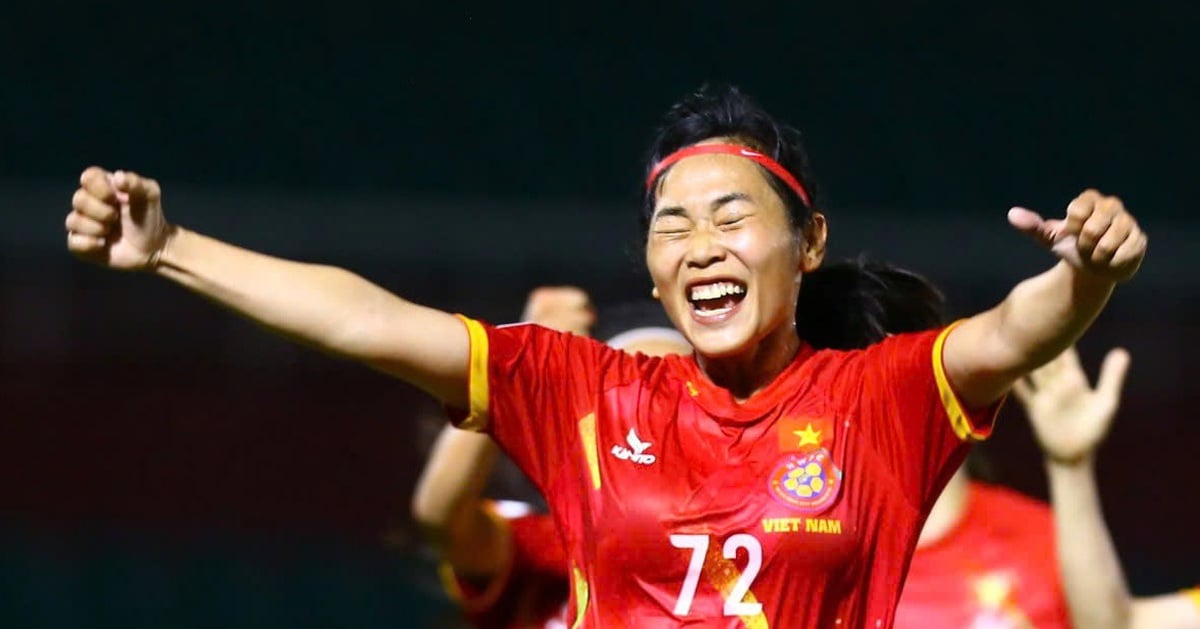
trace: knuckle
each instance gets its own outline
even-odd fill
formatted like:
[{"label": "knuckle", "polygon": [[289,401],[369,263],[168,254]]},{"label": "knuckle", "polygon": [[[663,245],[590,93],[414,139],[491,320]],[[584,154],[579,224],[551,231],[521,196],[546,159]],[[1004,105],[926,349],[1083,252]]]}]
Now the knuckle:
[{"label": "knuckle", "polygon": [[161,188],[158,182],[153,179],[145,179],[145,185],[146,195],[149,200],[158,201],[161,197]]},{"label": "knuckle", "polygon": [[103,174],[103,169],[97,166],[89,166],[83,170],[80,176],[80,183],[82,184],[85,182]]}]

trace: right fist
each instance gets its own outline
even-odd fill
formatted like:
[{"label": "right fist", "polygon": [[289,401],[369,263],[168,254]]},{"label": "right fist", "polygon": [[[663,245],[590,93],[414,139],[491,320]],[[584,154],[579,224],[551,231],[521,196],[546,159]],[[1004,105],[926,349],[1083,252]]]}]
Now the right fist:
[{"label": "right fist", "polygon": [[595,323],[595,314],[587,293],[576,287],[562,286],[564,287],[540,287],[531,292],[526,304],[522,321],[536,323],[557,331],[568,332],[583,336],[588,335],[590,328]]},{"label": "right fist", "polygon": [[65,221],[68,249],[81,259],[116,269],[127,270],[138,270],[154,267],[172,232],[162,213],[160,187],[154,180],[141,177],[132,172],[118,171],[111,173],[98,167],[90,167],[81,174],[79,187],[72,199],[72,209]]}]

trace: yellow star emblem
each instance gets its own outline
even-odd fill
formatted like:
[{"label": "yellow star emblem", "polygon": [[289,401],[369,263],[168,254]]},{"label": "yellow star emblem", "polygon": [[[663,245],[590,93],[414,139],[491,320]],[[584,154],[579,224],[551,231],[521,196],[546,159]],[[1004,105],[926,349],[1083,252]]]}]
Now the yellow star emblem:
[{"label": "yellow star emblem", "polygon": [[989,609],[1000,609],[1008,600],[1013,585],[1011,580],[1006,574],[990,573],[977,578],[973,584],[974,593],[981,607]]},{"label": "yellow star emblem", "polygon": [[806,445],[820,445],[821,436],[822,430],[814,430],[811,422],[802,430],[796,430],[792,433],[799,438],[799,442],[798,447],[802,447]]}]

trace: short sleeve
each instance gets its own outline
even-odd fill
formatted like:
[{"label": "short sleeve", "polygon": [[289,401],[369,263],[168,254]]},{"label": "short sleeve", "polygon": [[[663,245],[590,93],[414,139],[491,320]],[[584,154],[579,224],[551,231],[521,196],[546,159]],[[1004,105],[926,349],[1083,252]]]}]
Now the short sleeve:
[{"label": "short sleeve", "polygon": [[1002,400],[983,409],[968,409],[960,402],[946,375],[943,362],[944,341],[953,329],[953,325],[941,329],[892,336],[864,350],[859,357],[861,361],[860,418],[876,449],[892,469],[910,501],[922,509],[932,503],[955,470],[964,461],[969,443],[985,439],[989,436]]},{"label": "short sleeve", "polygon": [[460,428],[489,433],[545,495],[550,475],[567,464],[578,445],[577,421],[593,407],[604,361],[610,358],[614,351],[591,339],[557,331],[533,324],[494,326],[462,317],[470,337],[469,408],[464,412],[450,412],[451,420]]}]

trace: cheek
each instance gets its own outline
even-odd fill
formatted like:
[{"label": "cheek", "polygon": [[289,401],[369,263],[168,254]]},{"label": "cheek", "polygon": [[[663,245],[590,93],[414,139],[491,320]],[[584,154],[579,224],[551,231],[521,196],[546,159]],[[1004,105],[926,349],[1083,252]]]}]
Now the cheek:
[{"label": "cheek", "polygon": [[772,277],[781,275],[793,280],[799,270],[799,261],[797,247],[793,238],[763,234],[753,235],[740,235],[730,243],[742,252],[742,260],[757,273]]},{"label": "cheek", "polygon": [[664,286],[671,283],[675,278],[676,265],[672,262],[670,248],[660,244],[661,245],[648,245],[646,252],[646,265],[652,281],[657,286]]}]

